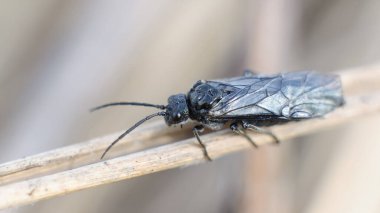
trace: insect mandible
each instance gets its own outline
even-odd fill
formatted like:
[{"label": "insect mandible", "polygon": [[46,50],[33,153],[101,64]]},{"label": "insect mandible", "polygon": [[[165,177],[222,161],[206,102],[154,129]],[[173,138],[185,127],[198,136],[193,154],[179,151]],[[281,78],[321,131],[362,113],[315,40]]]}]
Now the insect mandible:
[{"label": "insect mandible", "polygon": [[199,134],[206,127],[212,130],[219,130],[228,122],[232,131],[243,136],[256,147],[255,142],[245,133],[246,129],[270,135],[278,143],[277,137],[269,131],[260,127],[282,123],[320,117],[344,104],[341,82],[339,75],[318,73],[314,71],[306,71],[282,73],[273,75],[257,75],[250,71],[245,71],[244,76],[218,80],[203,80],[196,82],[187,94],[178,94],[168,97],[168,105],[159,105],[135,102],[116,102],[102,105],[92,109],[92,111],[116,105],[131,105],[157,108],[163,111],[148,116],[136,123],[122,134],[107,147],[101,158],[121,139],[149,119],[159,116],[163,116],[167,125],[182,124],[190,119],[199,123],[193,129],[194,135],[203,149],[206,159],[211,160],[205,145],[200,138]]}]

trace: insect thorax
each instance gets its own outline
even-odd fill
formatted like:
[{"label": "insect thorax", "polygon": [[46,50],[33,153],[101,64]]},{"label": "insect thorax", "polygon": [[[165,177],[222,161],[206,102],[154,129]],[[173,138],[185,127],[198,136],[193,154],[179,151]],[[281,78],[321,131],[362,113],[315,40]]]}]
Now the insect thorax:
[{"label": "insect thorax", "polygon": [[188,101],[190,114],[190,118],[194,120],[196,120],[205,124],[209,123],[209,121],[208,114],[212,107],[220,101],[222,97],[222,92],[218,89],[203,81],[198,81],[192,88],[189,92],[188,95]]}]

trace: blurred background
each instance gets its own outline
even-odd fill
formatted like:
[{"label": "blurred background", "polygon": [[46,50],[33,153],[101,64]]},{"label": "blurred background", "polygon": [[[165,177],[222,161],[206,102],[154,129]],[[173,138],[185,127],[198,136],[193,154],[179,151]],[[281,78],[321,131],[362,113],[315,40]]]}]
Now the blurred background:
[{"label": "blurred background", "polygon": [[[91,114],[87,112],[89,108],[111,101],[142,101],[165,104],[169,95],[187,91],[198,80],[240,75],[248,68],[264,73],[292,70],[313,69],[326,72],[375,63],[380,60],[380,0],[236,0],[184,1],[163,0],[153,1],[123,1],[119,0],[99,1],[18,0],[8,1],[1,1],[0,20],[0,163],[86,140],[125,129],[153,110],[141,108],[122,108]],[[78,192],[5,212],[157,212],[258,213],[325,212],[380,212],[380,168],[380,137],[378,133],[379,115],[343,126],[300,138],[295,142],[238,153],[201,165],[167,171]]]}]

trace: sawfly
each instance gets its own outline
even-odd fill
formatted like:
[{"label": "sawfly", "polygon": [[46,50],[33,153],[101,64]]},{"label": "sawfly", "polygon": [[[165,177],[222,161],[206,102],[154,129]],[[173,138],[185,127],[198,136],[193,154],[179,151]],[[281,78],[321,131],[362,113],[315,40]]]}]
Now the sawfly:
[{"label": "sawfly", "polygon": [[276,136],[269,131],[260,127],[282,123],[320,117],[344,104],[340,76],[332,74],[325,74],[313,71],[306,71],[282,73],[273,75],[257,75],[250,71],[245,71],[243,76],[217,80],[201,80],[195,83],[188,93],[172,95],[168,99],[168,105],[159,105],[136,102],[118,102],[106,104],[92,109],[92,111],[116,105],[130,105],[156,108],[162,110],[146,117],[135,124],[110,144],[104,152],[101,158],[121,139],[127,135],[133,130],[149,119],[159,116],[164,117],[166,125],[182,124],[191,119],[198,123],[193,129],[193,133],[202,147],[207,158],[211,160],[207,152],[205,145],[202,141],[199,134],[205,127],[214,130],[220,129],[229,122],[232,131],[243,136],[255,146],[254,141],[245,133],[247,129],[272,136],[277,143],[279,142]]}]

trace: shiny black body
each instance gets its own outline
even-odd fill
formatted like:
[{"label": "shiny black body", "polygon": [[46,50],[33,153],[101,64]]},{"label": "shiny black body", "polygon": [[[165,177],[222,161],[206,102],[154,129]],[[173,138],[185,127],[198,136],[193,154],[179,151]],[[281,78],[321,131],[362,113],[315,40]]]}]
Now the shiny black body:
[{"label": "shiny black body", "polygon": [[128,102],[110,103],[94,109],[98,109],[114,105],[136,105],[153,107],[165,110],[149,116],[137,123],[129,129],[109,146],[103,155],[118,141],[135,128],[147,120],[157,116],[164,116],[167,125],[180,124],[185,122],[189,119],[197,121],[200,124],[193,129],[194,134],[204,149],[207,158],[211,159],[208,155],[205,146],[200,139],[199,133],[205,126],[214,130],[222,128],[227,122],[231,123],[230,127],[236,133],[245,137],[255,145],[252,139],[245,133],[244,129],[250,129],[270,135],[278,142],[278,139],[270,132],[260,128],[260,126],[269,126],[274,124],[313,118],[322,116],[340,106],[344,103],[340,78],[336,75],[328,74],[324,74],[312,71],[291,72],[273,75],[256,75],[251,72],[246,71],[243,76],[227,79],[204,81],[198,81],[190,90],[187,94],[178,94],[169,97],[167,106],[142,103]]}]

